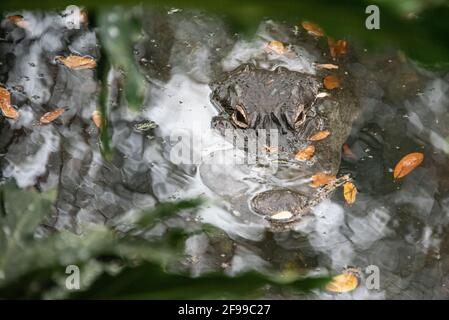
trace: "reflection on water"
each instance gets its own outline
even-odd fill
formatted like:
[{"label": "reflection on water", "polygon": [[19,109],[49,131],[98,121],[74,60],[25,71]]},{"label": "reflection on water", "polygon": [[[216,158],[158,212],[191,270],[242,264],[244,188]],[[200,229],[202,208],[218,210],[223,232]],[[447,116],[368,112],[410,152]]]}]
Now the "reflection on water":
[{"label": "reflection on water", "polygon": [[[159,11],[147,13],[141,40],[135,47],[136,60],[148,82],[146,99],[141,112],[132,112],[124,107],[120,70],[111,70],[109,77],[109,122],[116,155],[110,163],[102,160],[98,140],[98,131],[91,119],[92,112],[97,109],[98,84],[93,70],[73,71],[54,61],[57,55],[79,54],[100,58],[96,33],[85,25],[79,30],[70,30],[52,13],[21,13],[29,23],[25,30],[4,19],[2,23],[0,46],[0,81],[12,94],[12,102],[20,112],[19,120],[1,119],[0,135],[1,173],[3,179],[14,179],[21,188],[35,187],[41,190],[57,188],[58,194],[55,211],[47,224],[57,229],[66,228],[76,231],[79,224],[86,222],[111,223],[115,218],[135,209],[152,207],[156,202],[204,195],[211,200],[196,217],[182,216],[158,225],[154,231],[159,234],[174,226],[186,227],[202,222],[214,225],[223,231],[209,234],[195,234],[186,241],[185,251],[189,258],[182,264],[194,274],[216,270],[234,274],[248,269],[294,271],[299,273],[328,271],[339,272],[346,266],[366,267],[374,264],[380,268],[380,290],[369,290],[363,283],[353,292],[336,296],[318,292],[312,298],[448,298],[449,242],[448,232],[449,178],[447,155],[449,151],[448,77],[416,66],[395,50],[386,48],[382,54],[373,54],[361,48],[351,48],[353,56],[347,66],[361,110],[348,142],[356,159],[343,159],[341,170],[351,170],[360,191],[355,205],[346,206],[339,191],[325,200],[290,231],[270,232],[265,220],[248,211],[248,198],[276,184],[305,182],[298,179],[276,179],[269,168],[216,164],[207,157],[233,157],[230,145],[210,129],[211,118],[217,114],[209,99],[210,90],[208,84],[221,70],[230,70],[247,61],[267,70],[279,66],[307,73],[315,73],[314,62],[323,60],[322,51],[303,41],[304,31],[270,21],[262,22],[255,38],[245,39],[226,33],[226,26],[220,19],[203,14],[171,11],[167,15]],[[391,170],[402,155],[418,150],[426,155],[424,163],[403,180],[394,183]],[[173,162],[172,151],[201,141],[200,163]],[[265,44],[272,39],[291,43],[290,56],[266,52]],[[65,105],[68,111],[50,125],[38,125],[38,118],[46,112]],[[134,122],[150,118],[159,125],[151,135],[134,130]],[[191,135],[191,141],[176,138],[187,130]],[[281,293],[268,293],[267,297],[283,297]]]}]

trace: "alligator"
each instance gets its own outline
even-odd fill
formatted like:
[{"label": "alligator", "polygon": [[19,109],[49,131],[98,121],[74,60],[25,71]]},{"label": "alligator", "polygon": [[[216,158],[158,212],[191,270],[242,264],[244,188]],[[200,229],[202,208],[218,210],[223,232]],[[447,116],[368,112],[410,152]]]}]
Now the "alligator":
[{"label": "alligator", "polygon": [[[238,136],[250,139],[258,136],[257,129],[276,130],[278,145],[275,151],[276,163],[280,166],[277,173],[279,177],[295,175],[299,177],[308,178],[318,173],[324,173],[335,176],[339,170],[342,146],[348,137],[351,130],[351,125],[357,114],[357,102],[350,88],[350,80],[345,78],[345,86],[326,94],[322,84],[323,75],[313,75],[289,70],[284,67],[277,67],[272,70],[259,68],[250,63],[246,63],[231,71],[223,73],[218,79],[210,84],[212,104],[217,108],[220,114],[212,119],[212,128],[224,135],[227,129],[231,129]],[[323,199],[329,196],[336,187],[344,181],[338,178],[333,183],[322,188],[311,188],[308,183],[287,187],[274,186],[270,189],[257,193],[250,201],[250,208],[252,212],[274,221],[274,217],[280,217],[280,221],[289,222],[297,220]],[[309,161],[298,161],[294,156],[309,145],[314,145],[315,152]],[[310,136],[321,131],[330,131],[330,136],[319,141],[310,141]]]}]

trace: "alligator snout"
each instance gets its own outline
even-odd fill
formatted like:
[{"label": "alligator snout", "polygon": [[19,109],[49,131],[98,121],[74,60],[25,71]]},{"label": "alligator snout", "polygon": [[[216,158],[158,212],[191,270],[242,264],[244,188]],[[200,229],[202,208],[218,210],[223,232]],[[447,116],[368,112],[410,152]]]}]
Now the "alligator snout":
[{"label": "alligator snout", "polygon": [[308,197],[298,192],[287,189],[277,189],[275,190],[270,190],[259,193],[251,199],[251,207],[254,212],[268,219],[275,221],[288,221],[295,220],[304,213],[308,207]]}]

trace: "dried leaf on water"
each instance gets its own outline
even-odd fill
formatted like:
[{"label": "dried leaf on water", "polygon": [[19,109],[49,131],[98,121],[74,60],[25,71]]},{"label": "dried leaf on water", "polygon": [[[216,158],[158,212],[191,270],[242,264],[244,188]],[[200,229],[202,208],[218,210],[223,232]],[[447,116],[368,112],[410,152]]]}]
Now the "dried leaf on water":
[{"label": "dried leaf on water", "polygon": [[325,77],[323,83],[324,83],[324,87],[329,90],[335,89],[340,87],[340,79],[335,75],[329,75]]},{"label": "dried leaf on water", "polygon": [[102,126],[103,120],[102,115],[100,111],[97,110],[92,113],[92,119],[97,128],[101,128]]},{"label": "dried leaf on water", "polygon": [[0,86],[0,108],[4,116],[11,119],[15,119],[19,116],[17,111],[11,104],[10,92],[7,89]]},{"label": "dried leaf on water", "polygon": [[315,152],[315,147],[312,145],[310,145],[301,150],[295,155],[295,159],[301,161],[310,160],[308,159],[312,158]]},{"label": "dried leaf on water", "polygon": [[19,15],[12,15],[6,17],[9,21],[13,23],[17,26],[21,28],[25,29],[28,27],[28,23],[24,18],[23,16]]},{"label": "dried leaf on water", "polygon": [[404,177],[404,176],[408,174],[421,164],[424,158],[423,154],[418,152],[414,152],[406,155],[399,161],[395,167],[394,172],[394,177],[395,179]]},{"label": "dried leaf on water", "polygon": [[349,181],[344,183],[343,188],[344,198],[347,204],[352,204],[355,202],[357,193],[357,189],[355,185],[351,182],[350,183]]},{"label": "dried leaf on water", "polygon": [[334,175],[329,175],[325,173],[319,173],[317,174],[312,176],[311,179],[311,186],[315,188],[322,187],[320,186],[326,185],[335,181],[336,180],[336,176]]},{"label": "dried leaf on water", "polygon": [[308,140],[313,141],[318,141],[322,140],[326,138],[330,135],[330,131],[326,130],[324,130],[316,133],[311,136],[310,136]]},{"label": "dried leaf on water", "polygon": [[333,277],[331,282],[326,285],[326,290],[330,292],[337,293],[344,293],[349,292],[355,289],[358,285],[358,279],[353,273],[349,272],[345,272],[341,274]]},{"label": "dried leaf on water", "polygon": [[309,21],[306,21],[302,22],[302,27],[310,34],[314,36],[319,37],[324,36],[324,32],[319,26],[314,23],[308,22]]},{"label": "dried leaf on water", "polygon": [[331,56],[334,58],[338,58],[343,56],[347,54],[347,41],[345,40],[339,40],[335,42],[332,38],[329,37],[328,40],[328,44]]},{"label": "dried leaf on water", "polygon": [[325,92],[319,92],[316,97],[319,98],[323,98],[329,96],[329,93]]},{"label": "dried leaf on water", "polygon": [[293,215],[290,211],[281,211],[271,216],[270,218],[274,220],[284,220],[289,219],[294,216]]},{"label": "dried leaf on water", "polygon": [[92,57],[88,56],[69,55],[68,57],[58,56],[57,55],[56,60],[61,62],[62,63],[67,67],[74,70],[91,69],[96,67],[96,62]]},{"label": "dried leaf on water", "polygon": [[288,50],[281,41],[273,40],[267,44],[267,48],[277,53],[278,54],[284,54],[289,51]]},{"label": "dried leaf on water", "polygon": [[319,69],[326,69],[330,70],[333,69],[337,69],[340,67],[334,64],[327,63],[325,64],[315,64],[315,67]]},{"label": "dried leaf on water", "polygon": [[62,115],[65,111],[65,109],[63,108],[58,108],[50,112],[45,113],[40,119],[40,123],[42,124],[46,124],[50,123],[55,120]]}]

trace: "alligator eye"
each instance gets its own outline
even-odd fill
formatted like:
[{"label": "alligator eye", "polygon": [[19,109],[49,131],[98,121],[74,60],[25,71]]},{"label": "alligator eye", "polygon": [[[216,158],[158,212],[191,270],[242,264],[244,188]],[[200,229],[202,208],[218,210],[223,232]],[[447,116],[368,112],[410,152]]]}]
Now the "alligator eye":
[{"label": "alligator eye", "polygon": [[294,124],[295,128],[297,129],[304,123],[306,119],[306,115],[303,108],[300,108],[297,113],[295,117]]},{"label": "alligator eye", "polygon": [[246,113],[246,112],[242,106],[238,105],[236,105],[236,108],[234,112],[231,117],[233,121],[238,127],[243,128],[247,128],[249,127],[248,120]]}]

